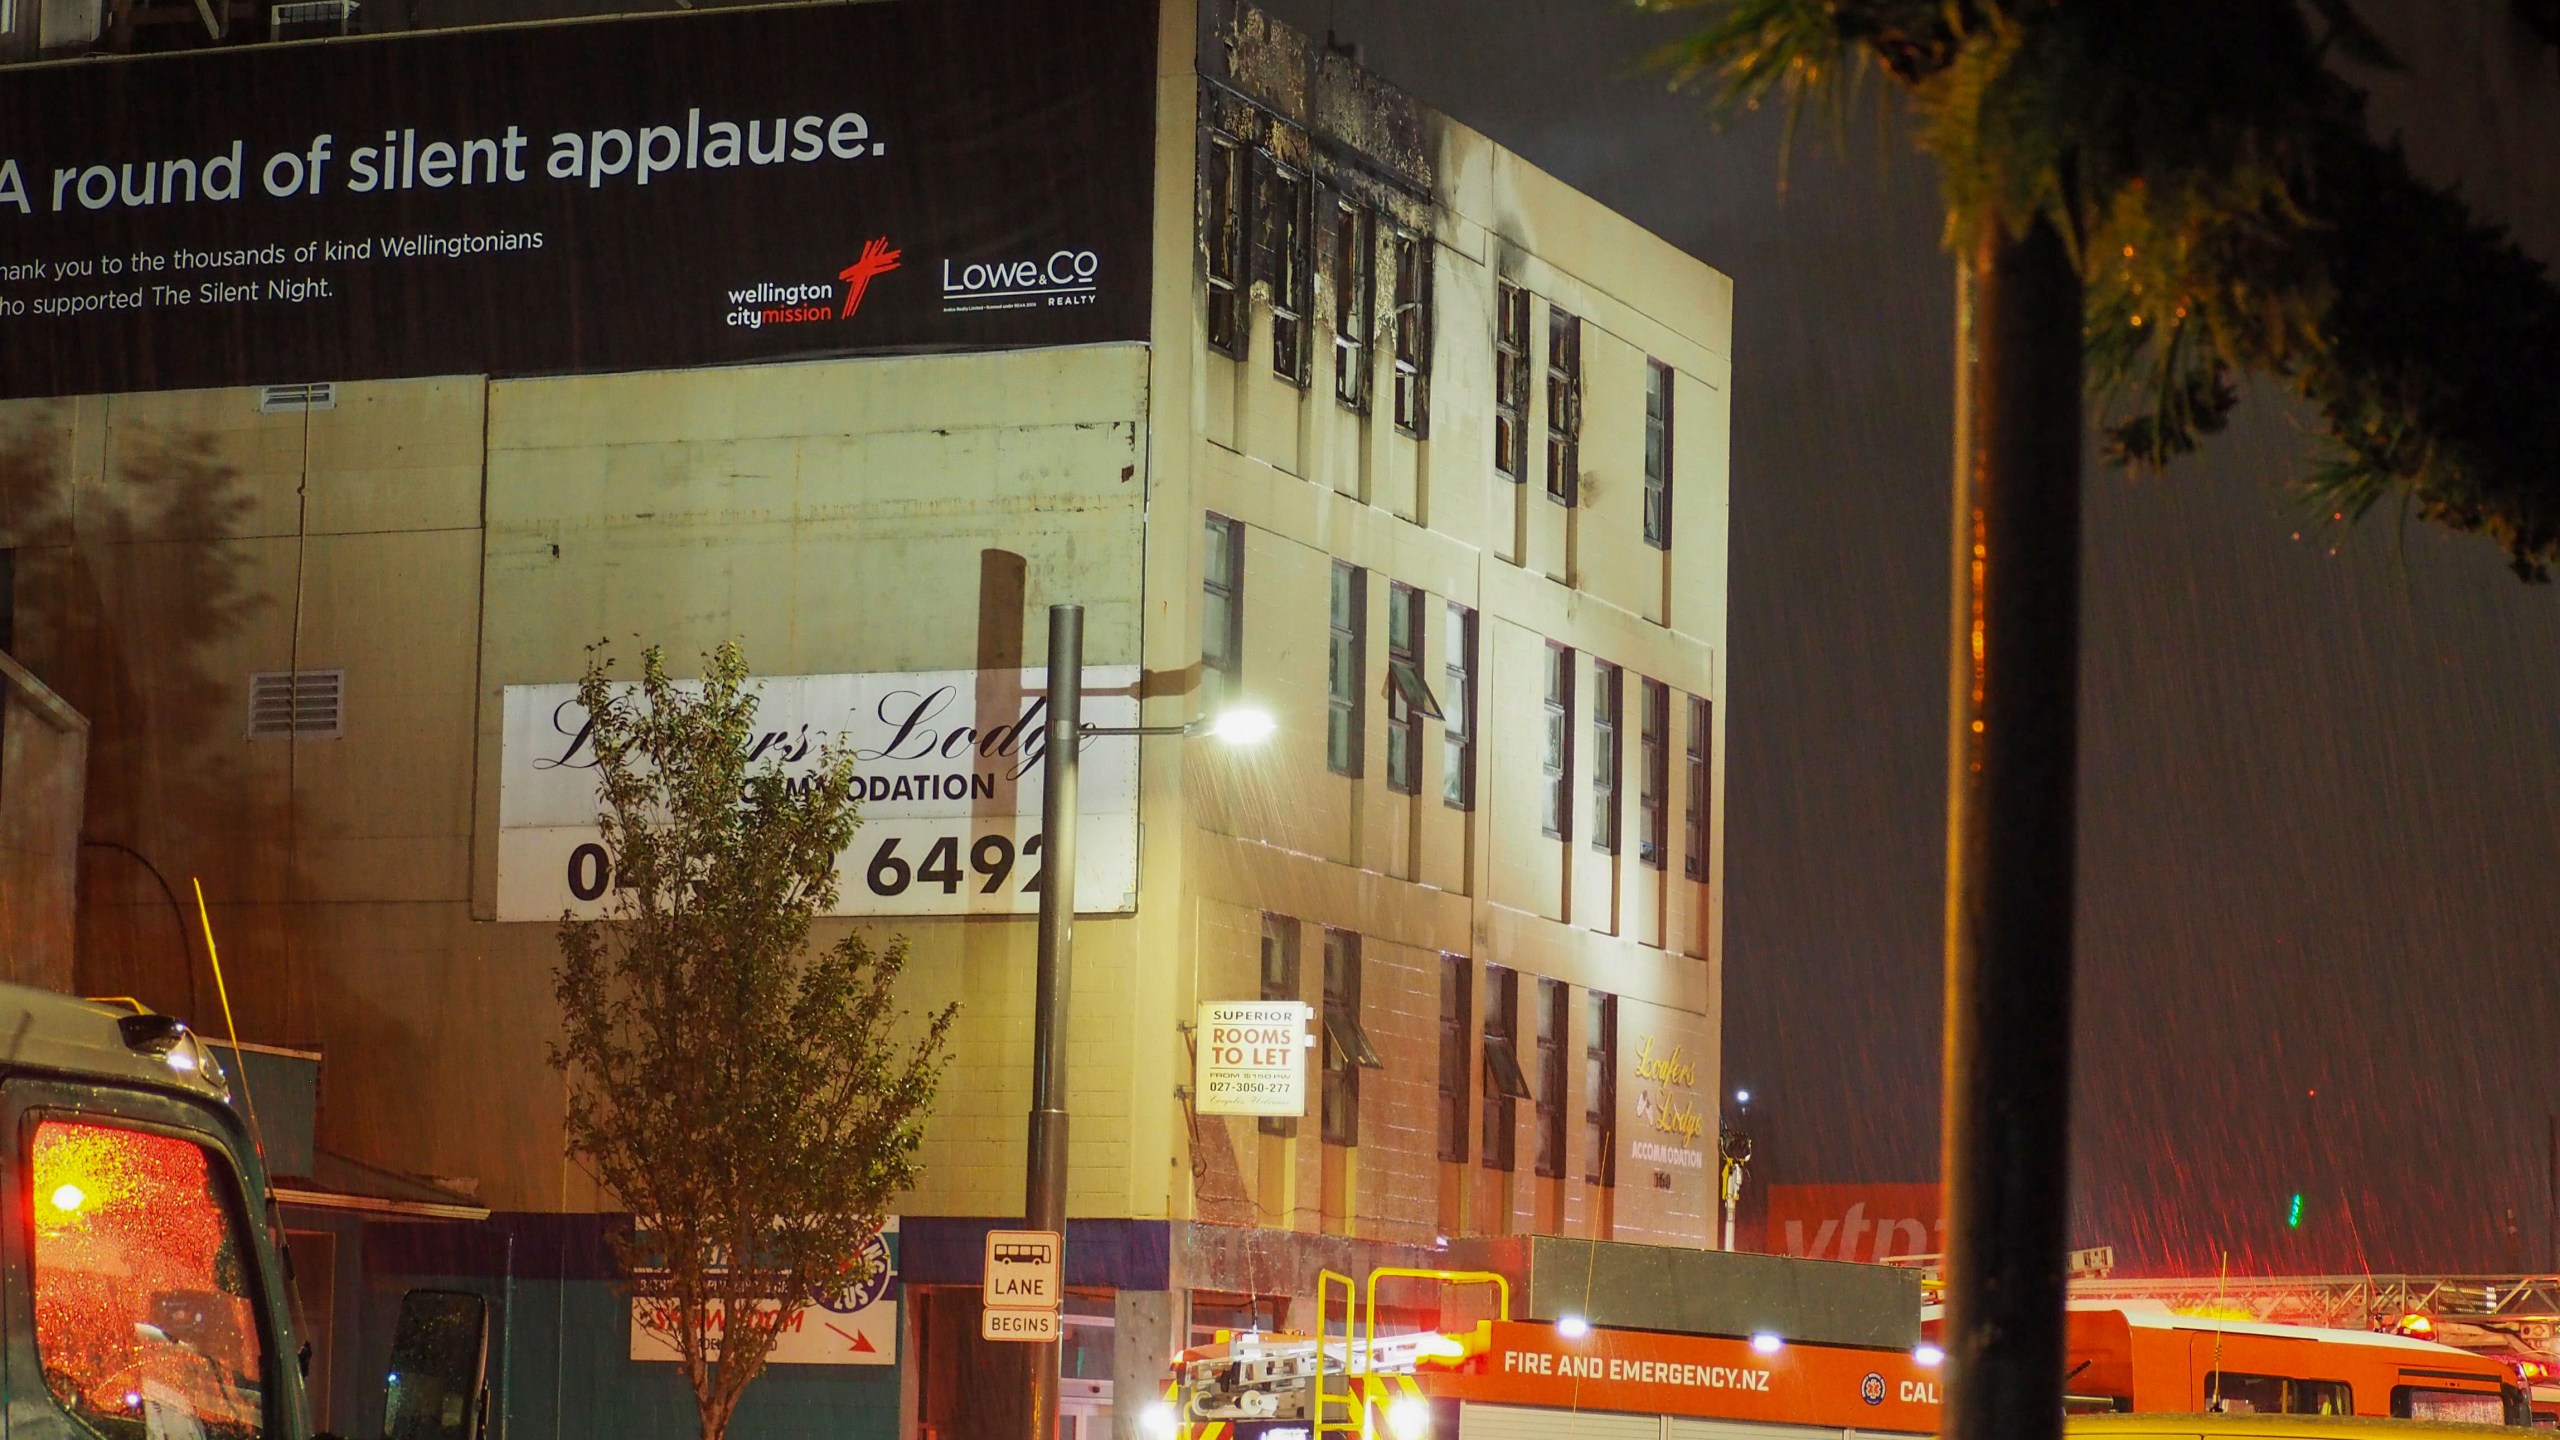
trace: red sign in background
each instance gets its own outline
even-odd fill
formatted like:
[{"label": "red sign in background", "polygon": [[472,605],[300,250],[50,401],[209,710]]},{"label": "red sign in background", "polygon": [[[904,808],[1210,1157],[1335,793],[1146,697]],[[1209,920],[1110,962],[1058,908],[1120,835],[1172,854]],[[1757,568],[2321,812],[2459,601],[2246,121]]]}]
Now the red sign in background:
[{"label": "red sign in background", "polygon": [[1869,1262],[1942,1252],[1941,1188],[1934,1183],[1771,1185],[1766,1194],[1765,1251],[1803,1258]]}]

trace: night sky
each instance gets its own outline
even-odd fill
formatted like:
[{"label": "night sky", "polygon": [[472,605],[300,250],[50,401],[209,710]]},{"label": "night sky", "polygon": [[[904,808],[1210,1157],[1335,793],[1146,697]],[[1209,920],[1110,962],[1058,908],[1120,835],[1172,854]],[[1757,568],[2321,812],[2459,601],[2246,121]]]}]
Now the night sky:
[{"label": "night sky", "polygon": [[[2342,534],[2280,490],[2310,452],[2308,429],[2279,389],[2261,384],[2201,458],[2145,480],[2091,464],[2087,504],[2073,1244],[2115,1244],[2128,1272],[2210,1274],[2225,1251],[2234,1273],[2477,1272],[2560,1266],[2550,1198],[2547,1120],[2560,1102],[2560,590],[2515,582],[2496,548],[2379,513]],[[1567,0],[1286,0],[1280,13],[1361,46],[1363,62],[1734,277],[1736,288],[1732,622],[1729,695],[1726,1080],[1754,1089],[1755,1182],[1926,1180],[1937,1171],[1952,291],[1931,170],[1871,107],[1843,134],[1815,125],[1799,135],[1783,199],[1774,114],[1716,128],[1640,61],[1681,22]],[[2410,67],[2375,81],[2377,129],[2400,131],[2423,173],[2454,183],[2544,260],[2560,254],[2560,64],[2510,20],[2506,0],[2406,0],[2364,7]]]}]

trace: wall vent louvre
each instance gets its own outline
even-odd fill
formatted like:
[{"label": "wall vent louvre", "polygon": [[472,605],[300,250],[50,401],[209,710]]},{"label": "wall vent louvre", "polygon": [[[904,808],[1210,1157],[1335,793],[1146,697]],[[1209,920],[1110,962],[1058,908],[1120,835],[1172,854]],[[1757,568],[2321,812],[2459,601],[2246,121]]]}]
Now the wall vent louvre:
[{"label": "wall vent louvre", "polygon": [[259,407],[261,413],[295,413],[333,410],[335,406],[333,382],[312,382],[308,383],[271,385],[262,388]]},{"label": "wall vent louvre", "polygon": [[294,0],[290,3],[272,5],[270,10],[271,38],[279,41],[320,36],[341,36],[357,33],[360,10],[359,0]]},{"label": "wall vent louvre", "polygon": [[343,669],[290,672],[259,672],[252,675],[247,735],[252,739],[297,737],[334,739],[343,737]]}]

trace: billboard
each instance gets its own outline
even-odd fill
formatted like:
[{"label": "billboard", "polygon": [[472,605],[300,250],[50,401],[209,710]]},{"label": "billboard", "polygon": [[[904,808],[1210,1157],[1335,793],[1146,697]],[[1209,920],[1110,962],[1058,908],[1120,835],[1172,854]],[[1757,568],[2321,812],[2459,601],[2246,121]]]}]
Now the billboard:
[{"label": "billboard", "polygon": [[703,12],[198,52],[0,71],[0,397],[466,373],[518,375],[684,367],[799,357],[1144,339],[1149,280],[1155,23],[1148,0],[892,0],[888,3]]},{"label": "billboard", "polygon": [[[1044,868],[1041,820],[1047,711],[1045,669],[765,677],[751,682],[760,697],[753,759],[776,761],[791,775],[811,771],[831,744],[855,755],[860,825],[838,864],[837,915],[1036,914]],[[496,919],[530,921],[605,914],[613,887],[612,861],[599,835],[597,779],[587,717],[573,683],[505,687],[503,700]],[[1079,770],[1076,903],[1079,913],[1120,913],[1136,906],[1138,740],[1126,735],[1087,737]],[[1089,725],[1129,728],[1139,722],[1135,666],[1090,666],[1084,674],[1083,715]]]},{"label": "billboard", "polygon": [[1940,1187],[1933,1183],[1885,1183],[1881,1184],[1775,1184],[1766,1191],[1766,1240],[1771,1252],[1806,1258],[1867,1262],[1934,1255],[1944,1250]]}]

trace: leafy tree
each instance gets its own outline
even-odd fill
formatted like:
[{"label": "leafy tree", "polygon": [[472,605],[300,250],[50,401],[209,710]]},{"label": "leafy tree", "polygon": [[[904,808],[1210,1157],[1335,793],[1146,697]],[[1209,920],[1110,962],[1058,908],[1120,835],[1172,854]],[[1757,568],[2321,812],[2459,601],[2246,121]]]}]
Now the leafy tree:
[{"label": "leafy tree", "polygon": [[[2396,494],[2421,517],[2501,542],[2521,577],[2543,580],[2560,547],[2560,298],[2538,264],[2446,190],[2415,178],[2400,151],[2367,134],[2364,93],[2332,69],[2332,57],[2389,68],[2393,57],[2344,0],[1743,0],[1644,0],[1653,9],[1707,11],[1707,26],[1666,55],[1681,82],[1707,82],[1726,104],[1845,104],[1852,79],[1878,73],[1896,85],[1920,120],[1921,148],[1939,164],[1951,246],[1979,276],[1983,244],[2022,244],[2050,225],[2083,303],[2080,334],[2110,456],[2127,464],[2160,465],[2220,428],[2239,398],[2234,378],[2251,370],[2285,382],[2319,412],[2330,449],[2299,484],[2323,510],[2347,519]],[[2548,0],[2518,0],[2528,17]]]},{"label": "leafy tree", "polygon": [[671,680],[657,647],[647,650],[637,686],[608,682],[609,661],[593,654],[578,693],[590,717],[602,833],[617,885],[601,920],[562,919],[555,986],[565,1025],[551,1058],[570,1081],[569,1149],[636,1217],[635,1233],[615,1245],[631,1288],[668,1316],[706,1440],[721,1440],[742,1393],[764,1368],[778,1333],[815,1301],[865,1280],[862,1257],[895,1197],[913,1184],[923,1124],[940,1076],[954,1006],[933,1014],[912,1041],[891,995],[908,954],[902,938],[876,952],[857,932],[811,952],[810,923],[836,899],[835,862],[856,828],[853,756],[830,748],[797,773],[750,760],[758,698],[734,642],[709,654],[700,683]]},{"label": "leafy tree", "polygon": [[2158,467],[2224,426],[2245,371],[2284,382],[2320,416],[2327,450],[2297,485],[2341,522],[2394,495],[2420,517],[2497,541],[2520,577],[2544,580],[2560,544],[2560,300],[2538,264],[2366,132],[2363,95],[2332,62],[2391,63],[2345,0],[1642,0],[1653,9],[1705,11],[1705,27],[1667,54],[1681,81],[1709,84],[1726,104],[1847,105],[1848,80],[1878,74],[1908,102],[1940,175],[1959,287],[1946,994],[1947,1390],[1944,1431],[1953,1440],[2031,1440],[2060,1430],[2068,1125],[2081,457],[2092,391],[2107,452],[2120,463]]}]

